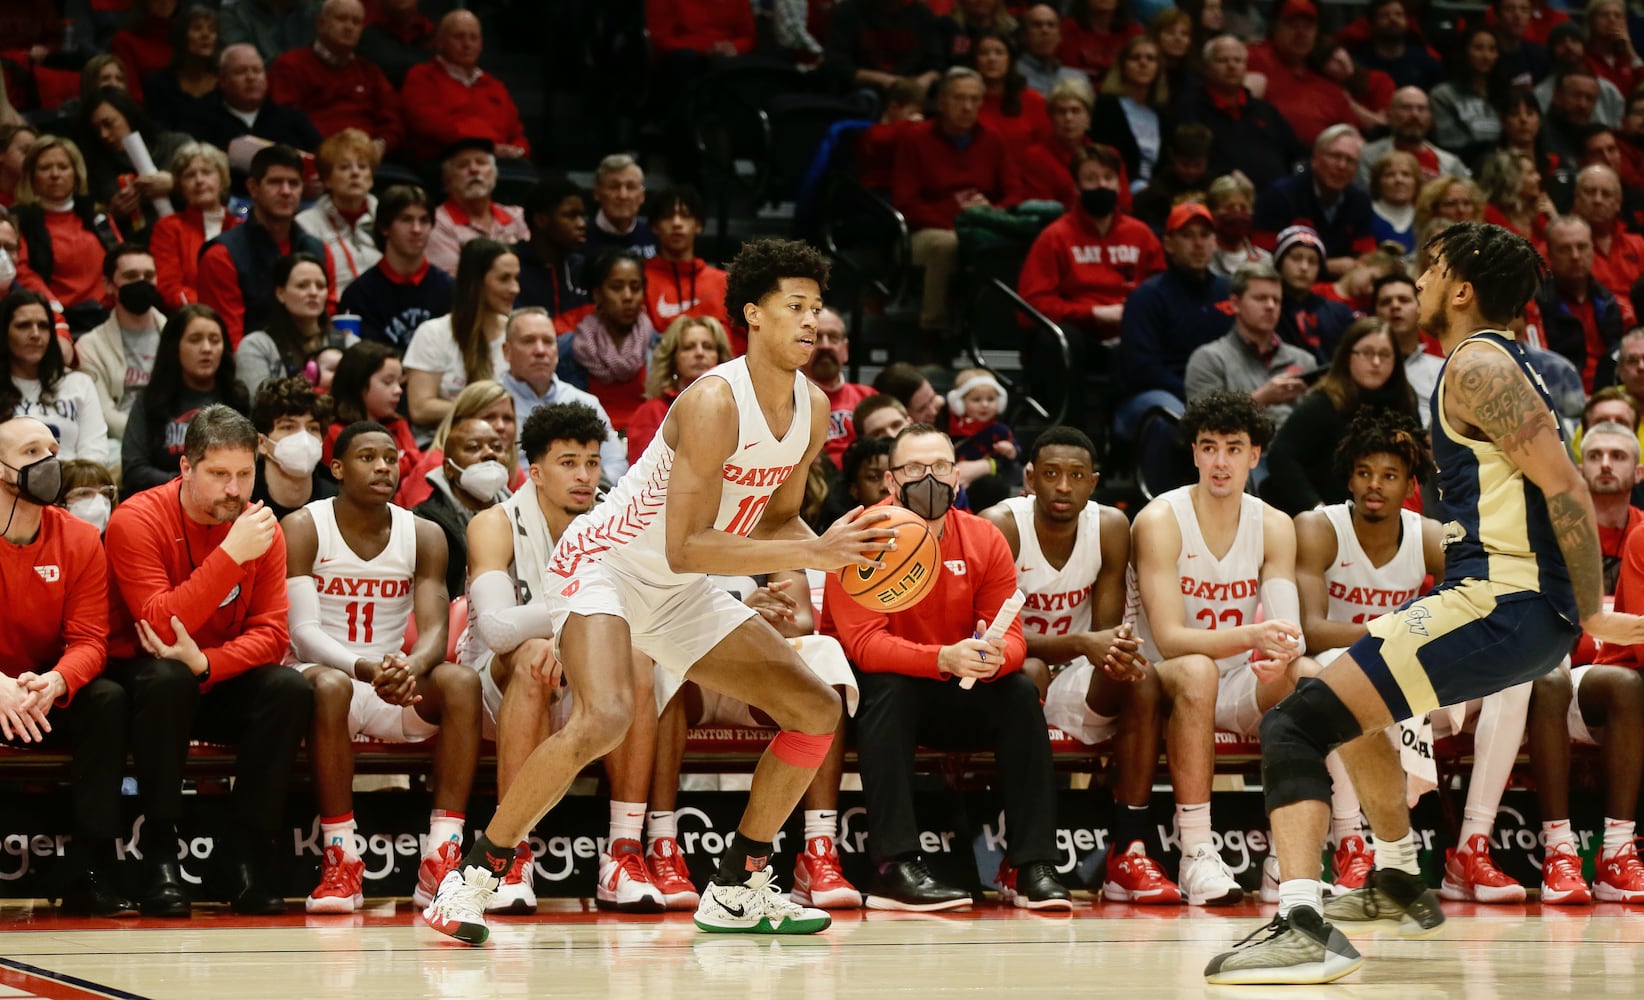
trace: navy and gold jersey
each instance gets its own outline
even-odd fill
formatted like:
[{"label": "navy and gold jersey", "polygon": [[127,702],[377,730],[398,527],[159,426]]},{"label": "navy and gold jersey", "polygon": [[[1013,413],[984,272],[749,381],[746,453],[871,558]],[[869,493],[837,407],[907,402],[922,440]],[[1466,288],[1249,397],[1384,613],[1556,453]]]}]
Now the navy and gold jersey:
[{"label": "navy and gold jersey", "polygon": [[[1569,573],[1550,522],[1544,493],[1532,483],[1494,441],[1467,438],[1444,420],[1444,375],[1441,370],[1437,391],[1433,394],[1431,430],[1444,523],[1445,579],[1452,586],[1468,579],[1489,580],[1500,588],[1542,594],[1569,623],[1579,622]],[[1552,414],[1552,399],[1522,347],[1508,331],[1480,331],[1462,342],[1473,350],[1498,349],[1518,364]]]}]

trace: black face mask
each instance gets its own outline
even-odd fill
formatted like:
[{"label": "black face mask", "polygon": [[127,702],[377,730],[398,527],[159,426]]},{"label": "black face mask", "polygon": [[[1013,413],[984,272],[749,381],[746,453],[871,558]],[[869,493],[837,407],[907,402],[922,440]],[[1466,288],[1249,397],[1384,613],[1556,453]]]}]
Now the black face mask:
[{"label": "black face mask", "polygon": [[57,455],[48,455],[22,467],[17,467],[4,463],[0,464],[17,472],[17,478],[13,485],[22,500],[44,507],[55,503],[61,490],[61,463]]},{"label": "black face mask", "polygon": [[903,485],[899,499],[903,506],[925,520],[935,520],[946,514],[952,507],[956,488],[928,473],[923,478]]},{"label": "black face mask", "polygon": [[1081,190],[1080,195],[1080,202],[1085,212],[1094,218],[1101,218],[1111,215],[1116,210],[1118,198],[1118,191],[1110,188],[1099,188],[1092,190]]},{"label": "black face mask", "polygon": [[117,292],[118,303],[128,312],[137,315],[146,316],[150,310],[158,308],[162,301],[161,294],[153,282],[141,280],[122,285]]}]

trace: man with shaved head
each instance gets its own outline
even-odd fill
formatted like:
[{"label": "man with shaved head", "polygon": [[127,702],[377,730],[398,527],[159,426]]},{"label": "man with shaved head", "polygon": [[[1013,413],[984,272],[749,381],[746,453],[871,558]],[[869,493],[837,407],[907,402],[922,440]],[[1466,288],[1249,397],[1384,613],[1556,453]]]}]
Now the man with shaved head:
[{"label": "man with shaved head", "polygon": [[412,151],[419,160],[432,159],[441,150],[462,137],[484,137],[493,141],[498,160],[518,160],[528,157],[531,149],[517,108],[504,83],[478,67],[483,41],[480,20],[468,10],[453,10],[442,18],[435,36],[435,57],[410,69],[402,90]]},{"label": "man with shaved head", "polygon": [[1592,276],[1613,292],[1625,296],[1644,272],[1644,237],[1626,231],[1618,222],[1623,203],[1622,186],[1617,172],[1606,165],[1594,164],[1582,168],[1576,177],[1572,214],[1586,220],[1592,231],[1593,253]]},{"label": "man with shaved head", "polygon": [[371,136],[381,154],[397,148],[405,138],[398,96],[380,68],[355,54],[367,15],[361,0],[325,0],[316,20],[314,44],[292,49],[279,56],[269,68],[269,87],[275,100],[306,112],[323,135],[328,137],[352,126]]},{"label": "man with shaved head", "polygon": [[71,859],[77,871],[63,901],[63,912],[84,916],[136,916],[138,907],[119,892],[113,877],[122,771],[126,754],[130,710],[123,688],[103,676],[107,657],[108,567],[96,528],[52,504],[61,488],[61,473],[53,431],[36,419],[24,417],[0,422],[0,519],[6,544],[0,545],[0,591],[16,610],[0,633],[0,745],[72,748],[71,779],[75,826]]}]

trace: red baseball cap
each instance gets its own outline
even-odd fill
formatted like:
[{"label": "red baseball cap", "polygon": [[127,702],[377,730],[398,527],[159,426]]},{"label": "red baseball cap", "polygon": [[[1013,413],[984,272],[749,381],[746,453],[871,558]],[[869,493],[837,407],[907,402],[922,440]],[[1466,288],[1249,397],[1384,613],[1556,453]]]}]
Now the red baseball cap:
[{"label": "red baseball cap", "polygon": [[1284,0],[1278,11],[1275,20],[1297,17],[1304,17],[1316,21],[1320,18],[1316,5],[1310,0]]},{"label": "red baseball cap", "polygon": [[1208,226],[1214,227],[1214,219],[1212,214],[1206,206],[1197,202],[1183,202],[1173,207],[1167,219],[1165,230],[1167,234],[1172,233],[1195,221],[1202,221]]}]

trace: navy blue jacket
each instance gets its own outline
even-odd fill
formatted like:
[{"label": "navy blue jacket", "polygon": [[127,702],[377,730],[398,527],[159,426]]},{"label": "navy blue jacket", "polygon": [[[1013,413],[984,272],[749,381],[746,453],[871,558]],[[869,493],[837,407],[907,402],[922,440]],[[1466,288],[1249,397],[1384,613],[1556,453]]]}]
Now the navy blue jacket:
[{"label": "navy blue jacket", "polygon": [[1206,272],[1199,274],[1172,266],[1141,283],[1125,302],[1117,357],[1119,371],[1127,396],[1151,389],[1163,389],[1185,399],[1184,375],[1192,351],[1226,333],[1232,322],[1227,279]]},{"label": "navy blue jacket", "polygon": [[1321,365],[1330,364],[1342,333],[1355,321],[1355,312],[1345,304],[1313,293],[1299,300],[1284,299],[1276,332],[1284,341],[1312,352]]}]

